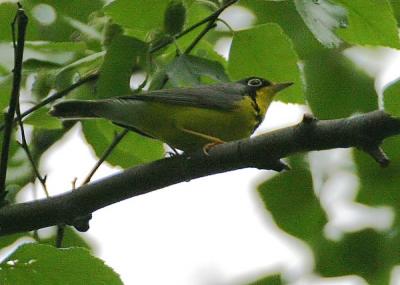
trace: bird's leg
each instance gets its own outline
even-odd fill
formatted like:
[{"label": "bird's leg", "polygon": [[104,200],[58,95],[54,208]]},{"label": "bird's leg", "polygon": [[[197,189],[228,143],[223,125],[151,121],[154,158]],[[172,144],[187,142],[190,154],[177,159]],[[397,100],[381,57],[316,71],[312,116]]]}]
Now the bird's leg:
[{"label": "bird's leg", "polygon": [[209,155],[208,151],[213,147],[217,145],[225,143],[224,141],[218,138],[201,133],[192,130],[184,129],[186,128],[181,128],[182,131],[199,137],[204,139],[210,142],[203,146],[203,150],[204,154]]}]

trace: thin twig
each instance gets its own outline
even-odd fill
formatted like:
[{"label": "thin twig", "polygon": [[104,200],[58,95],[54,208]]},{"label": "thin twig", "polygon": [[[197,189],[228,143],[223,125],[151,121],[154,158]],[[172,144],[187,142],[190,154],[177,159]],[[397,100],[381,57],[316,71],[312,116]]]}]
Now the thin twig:
[{"label": "thin twig", "polygon": [[115,136],[112,142],[108,147],[106,150],[99,159],[96,164],[92,169],[83,182],[82,185],[89,183],[92,177],[101,165],[107,158],[112,152],[114,149],[125,136],[126,135],[127,135],[129,131],[128,129],[124,129],[123,131],[116,135]]},{"label": "thin twig", "polygon": [[[12,24],[11,24],[14,42],[14,58],[13,81],[12,89],[8,112],[5,119],[5,129],[3,137],[3,141],[0,165],[0,201],[2,201],[6,195],[5,184],[7,172],[8,158],[14,117],[19,98],[21,80],[22,76],[22,65],[26,30],[28,19],[21,5],[18,2],[18,8],[16,16]],[[18,29],[17,44],[15,44],[15,24],[17,24]]]},{"label": "thin twig", "polygon": [[36,177],[39,181],[41,184],[43,189],[46,196],[47,197],[49,197],[49,195],[46,184],[46,176],[42,176],[39,171],[37,166],[29,149],[27,142],[24,128],[21,116],[20,107],[20,105],[18,101],[16,110],[17,118],[17,122],[18,122],[21,134],[21,142],[20,144],[24,150],[33,169]]},{"label": "thin twig", "polygon": [[184,54],[189,54],[195,47],[200,41],[209,31],[215,27],[216,27],[216,23],[214,22],[215,20],[214,21],[210,21],[204,29],[195,39],[186,49],[184,52]]},{"label": "thin twig", "polygon": [[209,17],[207,26],[202,30],[202,31],[195,39],[186,49],[184,53],[185,54],[189,54],[198,43],[209,31],[217,26],[216,22],[221,13],[227,8],[231,5],[237,2],[238,1],[229,1],[229,2],[215,12]]},{"label": "thin twig", "polygon": [[[202,25],[217,18],[225,9],[239,1],[240,0],[231,0],[225,4],[213,13],[207,17],[178,34],[173,38],[178,39]],[[172,38],[158,46],[154,47],[150,49],[150,52],[153,53],[165,47],[174,41],[174,39]]]}]

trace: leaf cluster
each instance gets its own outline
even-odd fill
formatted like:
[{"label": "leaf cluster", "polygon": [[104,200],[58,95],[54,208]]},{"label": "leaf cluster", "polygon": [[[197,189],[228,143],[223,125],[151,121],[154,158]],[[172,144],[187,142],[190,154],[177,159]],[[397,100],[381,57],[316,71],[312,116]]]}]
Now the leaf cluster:
[{"label": "leaf cluster", "polygon": [[[245,27],[237,29],[234,22],[219,21],[221,9],[231,1],[203,0],[116,0],[104,5],[103,0],[79,1],[30,0],[21,2],[29,18],[23,70],[23,88],[26,95],[22,97],[21,106],[25,109],[37,105],[83,79],[93,75],[93,79],[63,94],[75,99],[99,99],[125,95],[145,89],[171,88],[237,80],[250,76],[261,76],[275,82],[292,81],[296,85],[282,93],[278,99],[286,103],[306,104],[315,116],[322,119],[333,119],[382,108],[395,115],[399,115],[399,103],[400,81],[396,81],[379,96],[375,89],[375,79],[357,67],[345,52],[357,47],[382,47],[399,49],[398,25],[400,6],[396,0],[296,0],[290,1],[242,0],[235,4],[244,13],[250,14],[253,21]],[[272,214],[279,227],[287,233],[306,242],[315,254],[315,273],[325,276],[359,275],[372,284],[388,284],[392,268],[399,263],[399,184],[400,156],[398,139],[389,139],[384,146],[394,163],[387,169],[379,169],[360,151],[352,152],[351,167],[339,170],[357,176],[359,180],[357,202],[370,207],[390,206],[395,215],[392,225],[384,231],[377,231],[369,226],[353,232],[343,232],[343,236],[338,242],[327,238],[324,232],[330,218],[321,202],[321,193],[338,170],[327,170],[318,176],[314,165],[310,164],[308,156],[297,156],[289,159],[294,171],[284,173],[267,180],[258,187],[259,193],[266,207]],[[41,244],[51,242],[29,232],[1,238],[0,243],[3,247],[27,236],[39,243],[22,246],[0,265],[0,279],[2,284],[34,283],[37,279],[43,284],[60,284],[61,280],[74,284],[75,277],[94,272],[97,279],[85,280],[85,284],[121,284],[119,277],[86,250],[75,248],[60,250]],[[39,161],[44,152],[61,139],[74,123],[62,123],[49,115],[47,105],[25,116],[24,123],[30,131],[29,146],[35,161]],[[163,143],[129,132],[105,160],[109,163],[124,168],[161,158],[165,155]],[[5,110],[8,106],[12,81],[12,56],[11,33],[8,29],[16,10],[15,3],[0,3],[0,109]],[[17,132],[14,132],[9,155],[10,159],[7,180],[8,199],[11,204],[20,190],[37,179],[35,173],[17,141]],[[82,123],[82,131],[88,143],[99,158],[108,149],[122,129],[106,121],[97,120]],[[64,246],[89,247],[68,227],[64,237]],[[224,41],[231,41],[229,55],[222,56],[214,48]],[[279,275],[262,279],[254,284],[283,284]]]}]

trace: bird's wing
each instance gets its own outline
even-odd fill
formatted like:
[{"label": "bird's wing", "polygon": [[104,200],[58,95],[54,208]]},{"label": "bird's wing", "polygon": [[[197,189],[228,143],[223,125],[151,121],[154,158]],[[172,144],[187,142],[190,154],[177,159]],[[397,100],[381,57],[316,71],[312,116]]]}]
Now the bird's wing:
[{"label": "bird's wing", "polygon": [[234,109],[245,94],[245,86],[239,83],[226,83],[214,85],[185,88],[156,90],[156,91],[143,92],[139,95],[133,95],[121,97],[117,97],[118,100],[135,100],[151,102],[156,102],[169,104],[202,108],[228,111]]}]

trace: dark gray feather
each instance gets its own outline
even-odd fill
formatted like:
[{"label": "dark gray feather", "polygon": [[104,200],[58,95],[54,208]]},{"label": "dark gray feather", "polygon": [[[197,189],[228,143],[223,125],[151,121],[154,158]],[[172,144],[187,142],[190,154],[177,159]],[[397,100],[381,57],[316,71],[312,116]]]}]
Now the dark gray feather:
[{"label": "dark gray feather", "polygon": [[139,95],[134,95],[119,97],[115,99],[124,100],[134,100],[163,103],[175,105],[181,105],[202,108],[222,110],[228,111],[234,109],[246,93],[247,89],[246,85],[239,83],[224,83],[213,85],[185,88],[159,90],[144,92]]}]

